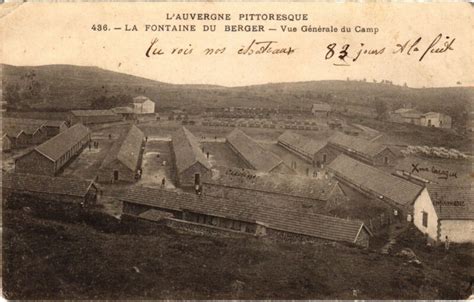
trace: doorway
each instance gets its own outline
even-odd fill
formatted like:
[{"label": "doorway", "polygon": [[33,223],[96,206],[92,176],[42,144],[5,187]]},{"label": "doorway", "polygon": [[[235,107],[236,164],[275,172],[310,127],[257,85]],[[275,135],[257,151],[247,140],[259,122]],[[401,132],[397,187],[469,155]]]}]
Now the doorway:
[{"label": "doorway", "polygon": [[117,181],[119,178],[119,172],[116,170],[114,170],[114,181]]},{"label": "doorway", "polygon": [[196,173],[194,179],[194,184],[196,185],[200,185],[200,174],[198,173]]}]

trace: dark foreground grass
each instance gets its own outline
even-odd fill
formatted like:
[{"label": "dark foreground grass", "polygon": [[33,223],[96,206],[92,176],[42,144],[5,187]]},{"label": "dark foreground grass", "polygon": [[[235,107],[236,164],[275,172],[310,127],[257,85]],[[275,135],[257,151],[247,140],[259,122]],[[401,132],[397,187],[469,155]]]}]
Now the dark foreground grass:
[{"label": "dark foreground grass", "polygon": [[150,299],[252,299],[279,298],[283,299],[324,298],[354,299],[353,290],[358,289],[358,299],[460,299],[465,297],[470,265],[473,259],[468,246],[454,246],[448,255],[440,247],[429,251],[419,242],[417,233],[411,230],[407,235],[411,238],[396,248],[411,247],[423,263],[420,267],[408,264],[406,259],[339,244],[292,244],[254,238],[226,237],[213,238],[194,234],[183,234],[162,226],[148,227],[131,222],[96,221],[100,216],[87,219],[75,219],[74,223],[43,218],[33,212],[28,213],[22,210],[6,210],[4,214],[3,243],[3,288],[5,297],[9,299],[129,299],[133,298]]}]

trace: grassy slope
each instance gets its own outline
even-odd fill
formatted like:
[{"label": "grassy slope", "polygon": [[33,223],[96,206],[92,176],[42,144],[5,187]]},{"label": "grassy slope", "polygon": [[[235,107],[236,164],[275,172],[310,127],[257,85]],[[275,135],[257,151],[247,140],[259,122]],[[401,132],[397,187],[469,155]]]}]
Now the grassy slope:
[{"label": "grassy slope", "polygon": [[[473,260],[467,248],[454,246],[448,255],[441,248],[429,251],[415,240],[419,235],[412,230],[407,236],[414,239],[405,241],[403,247],[409,246],[413,248],[423,263],[423,267],[415,267],[401,258],[341,245],[287,244],[252,238],[217,238],[179,233],[164,227],[156,227],[152,231],[129,225],[111,227],[98,220],[90,220],[85,224],[74,224],[35,217],[20,210],[6,210],[4,214],[3,286],[6,297],[10,299],[29,298],[82,298],[86,299],[123,298],[162,298],[222,299],[239,298],[244,299],[261,298],[340,298],[353,299],[352,289],[360,289],[359,298],[390,298],[407,299],[422,298],[426,299],[443,298],[458,299],[464,297],[469,263]],[[240,292],[235,285],[238,281],[245,282]]]},{"label": "grassy slope", "polygon": [[172,107],[191,108],[235,106],[269,107],[280,106],[292,106],[307,107],[315,101],[324,101],[334,103],[350,103],[360,105],[371,105],[376,97],[390,103],[395,102],[412,103],[422,108],[430,110],[443,110],[446,106],[446,100],[449,100],[449,106],[460,105],[464,106],[473,100],[474,89],[466,87],[418,89],[375,83],[347,81],[330,81],[281,83],[229,88],[207,85],[173,85],[129,75],[105,70],[94,67],[85,67],[69,65],[54,65],[30,67],[19,67],[7,65],[3,65],[4,90],[9,84],[22,83],[21,76],[31,71],[35,72],[37,81],[41,84],[41,96],[37,99],[28,101],[44,108],[58,108],[62,109],[79,108],[88,108],[91,99],[100,95],[114,95],[122,93],[136,95],[144,94],[157,101],[157,107]]}]

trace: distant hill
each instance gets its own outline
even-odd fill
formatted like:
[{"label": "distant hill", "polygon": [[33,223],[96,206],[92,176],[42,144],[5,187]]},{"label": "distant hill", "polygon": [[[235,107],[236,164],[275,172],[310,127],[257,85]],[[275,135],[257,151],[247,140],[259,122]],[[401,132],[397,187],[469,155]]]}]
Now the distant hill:
[{"label": "distant hill", "polygon": [[285,83],[277,83],[240,87],[227,87],[207,85],[178,85],[165,83],[126,74],[105,70],[95,67],[87,67],[70,65],[22,66],[1,65],[3,74],[3,95],[9,109],[22,110],[69,110],[75,108],[90,108],[92,101],[102,96],[110,97],[118,95],[146,95],[156,102],[158,109],[178,107],[194,110],[201,110],[206,107],[240,106],[261,107],[289,106],[294,107],[309,108],[313,102],[328,102],[337,107],[350,105],[374,109],[374,102],[385,102],[390,109],[409,105],[423,111],[438,111],[447,113],[458,119],[469,112],[474,99],[474,87],[424,88],[412,88],[382,83],[354,81],[320,81]]}]

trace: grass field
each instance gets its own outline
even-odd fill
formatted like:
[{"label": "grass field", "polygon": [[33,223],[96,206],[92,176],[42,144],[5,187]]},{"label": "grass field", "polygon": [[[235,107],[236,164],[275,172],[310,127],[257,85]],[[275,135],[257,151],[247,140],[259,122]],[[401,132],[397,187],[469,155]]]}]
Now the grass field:
[{"label": "grass field", "polygon": [[[422,263],[418,266],[408,263],[407,259],[392,255],[383,255],[377,250],[365,250],[340,244],[292,244],[248,237],[211,237],[174,231],[165,227],[156,226],[149,228],[130,223],[109,222],[95,217],[79,220],[74,223],[54,220],[44,217],[45,213],[27,212],[20,210],[5,210],[3,222],[3,294],[8,299],[253,299],[323,299],[328,298],[351,299],[459,299],[467,297],[466,293],[472,261],[472,246],[453,245],[448,253],[441,247],[426,248],[421,237],[413,228],[408,231],[395,247],[394,252],[406,247],[412,248]],[[352,295],[357,289],[357,296]]]}]

